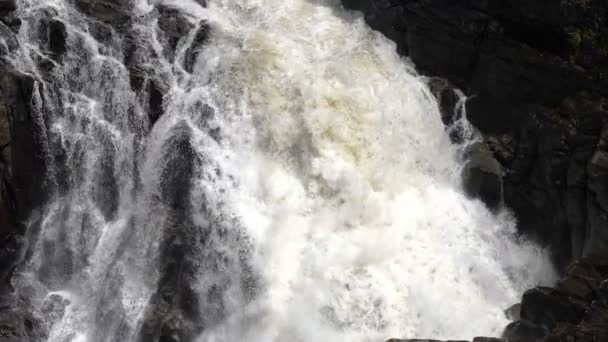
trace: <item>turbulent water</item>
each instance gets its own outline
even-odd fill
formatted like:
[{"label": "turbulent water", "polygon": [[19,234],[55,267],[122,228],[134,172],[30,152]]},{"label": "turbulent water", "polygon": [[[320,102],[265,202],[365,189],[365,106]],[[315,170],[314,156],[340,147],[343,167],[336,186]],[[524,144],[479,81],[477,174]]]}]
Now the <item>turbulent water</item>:
[{"label": "turbulent water", "polygon": [[[460,146],[451,143],[435,98],[409,61],[396,55],[394,44],[368,28],[357,14],[344,11],[338,3],[308,0],[211,0],[137,1],[128,4],[129,17],[118,24],[83,13],[69,0],[21,0],[17,14],[23,21],[19,33],[21,46],[14,56],[15,67],[40,79],[31,103],[42,112],[48,143],[48,184],[52,196],[30,221],[30,246],[16,286],[46,333],[39,339],[56,342],[185,340],[208,341],[380,341],[391,337],[460,338],[499,334],[507,321],[502,311],[516,301],[524,289],[551,277],[546,256],[540,250],[513,237],[515,224],[507,214],[493,214],[477,201],[465,198],[460,187]],[[49,51],[49,36],[42,33],[51,20],[65,24],[67,49],[57,58]],[[186,28],[172,46],[159,27],[166,13],[184,18]],[[160,119],[150,113],[161,110]]]}]

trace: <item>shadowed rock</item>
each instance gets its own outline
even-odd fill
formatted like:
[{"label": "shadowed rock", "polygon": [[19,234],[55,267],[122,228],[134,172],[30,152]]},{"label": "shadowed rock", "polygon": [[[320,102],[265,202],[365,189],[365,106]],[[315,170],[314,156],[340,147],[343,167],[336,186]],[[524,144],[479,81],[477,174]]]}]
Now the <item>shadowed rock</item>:
[{"label": "shadowed rock", "polygon": [[195,64],[198,56],[206,41],[208,40],[210,28],[206,22],[201,22],[192,42],[185,52],[184,59],[184,68],[187,72],[192,73]]},{"label": "shadowed rock", "polygon": [[481,199],[490,209],[497,210],[503,203],[503,189],[502,178],[504,174],[502,167],[499,162],[495,159],[492,153],[486,145],[482,143],[477,143],[467,148],[465,155],[465,167],[463,173],[463,184],[466,194],[471,197]]}]

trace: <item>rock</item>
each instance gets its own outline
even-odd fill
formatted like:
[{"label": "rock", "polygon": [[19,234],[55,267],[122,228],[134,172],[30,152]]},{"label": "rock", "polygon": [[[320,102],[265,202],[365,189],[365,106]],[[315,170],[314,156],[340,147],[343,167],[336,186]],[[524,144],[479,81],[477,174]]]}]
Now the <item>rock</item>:
[{"label": "rock", "polygon": [[5,307],[0,309],[0,340],[10,342],[27,342],[45,340],[47,337],[42,331],[40,322],[30,315],[18,309],[11,307]]},{"label": "rock", "polygon": [[466,124],[465,111],[464,112],[466,98],[462,92],[454,87],[449,81],[441,78],[431,78],[428,83],[431,91],[435,96],[440,105],[442,120],[446,126],[451,139],[455,143],[462,144],[472,137],[471,134],[470,125]]},{"label": "rock", "polygon": [[502,167],[494,157],[492,153],[486,145],[482,143],[476,143],[469,147],[465,153],[466,164],[462,174],[464,190],[466,194],[471,197],[480,199],[490,208],[494,210],[498,209],[503,203],[503,187],[502,180],[503,172]]},{"label": "rock", "polygon": [[184,15],[181,11],[163,5],[159,5],[158,8],[159,17],[158,22],[158,27],[162,34],[164,42],[163,46],[165,55],[168,59],[172,60],[175,56],[175,51],[178,44],[183,38],[187,37],[189,31],[193,29],[194,25]]},{"label": "rock", "polygon": [[154,125],[159,118],[164,114],[164,109],[163,105],[164,101],[164,95],[167,93],[166,86],[162,85],[160,81],[152,80],[149,85],[148,115],[151,125]]},{"label": "rock", "polygon": [[52,195],[53,184],[49,178],[50,156],[44,113],[45,108],[40,93],[40,85],[33,77],[21,74],[0,61],[0,288],[8,282],[17,263],[21,260],[25,231],[24,221],[31,218],[32,213],[47,197]]},{"label": "rock", "polygon": [[586,308],[585,302],[568,296],[554,289],[543,287],[538,287],[528,291],[522,296],[521,311],[521,318],[536,325],[543,330],[550,331],[556,327],[560,323],[576,323],[582,318]]},{"label": "rock", "polygon": [[519,321],[521,318],[521,304],[518,303],[510,307],[506,310],[505,311],[505,315],[509,320],[514,321]]},{"label": "rock", "polygon": [[14,33],[10,28],[0,21],[0,59],[1,63],[7,63],[9,62],[1,59],[5,58],[8,55],[16,51],[19,45]]},{"label": "rock", "polygon": [[7,16],[8,14],[12,12],[16,9],[16,5],[15,0],[0,0],[0,19],[3,17]]},{"label": "rock", "polygon": [[508,342],[508,341],[502,338],[483,337],[475,337],[472,342]]},{"label": "rock", "polygon": [[48,24],[48,33],[49,49],[52,53],[52,57],[56,60],[60,58],[67,50],[66,42],[67,34],[66,27],[64,23],[56,19],[52,19]]},{"label": "rock", "polygon": [[196,156],[190,140],[192,134],[191,129],[186,122],[181,122],[172,128],[171,136],[165,143],[163,148],[164,152],[162,178],[162,182],[160,186],[161,194],[161,199],[166,206],[175,210],[185,210],[190,204],[188,195],[191,188],[190,184],[196,161]]},{"label": "rock", "polygon": [[448,80],[440,78],[431,78],[428,83],[432,93],[435,95],[440,106],[442,116],[442,120],[446,126],[453,125],[459,118],[457,114],[457,105],[460,100],[460,96],[457,94],[458,90],[450,84]]},{"label": "rock", "polygon": [[527,342],[540,340],[542,338],[546,335],[546,331],[530,322],[524,320],[520,320],[512,323],[508,325],[503,333],[503,338],[510,342]]},{"label": "rock", "polygon": [[70,304],[70,300],[58,293],[52,293],[44,299],[41,310],[46,320],[45,323],[48,325],[47,330],[50,330],[54,324],[61,320],[65,313],[66,307]]},{"label": "rock", "polygon": [[457,340],[459,341],[453,340],[444,341],[425,339],[390,339],[386,341],[389,342],[469,342],[467,341]]},{"label": "rock", "polygon": [[206,41],[208,40],[209,36],[210,26],[205,22],[201,22],[192,41],[190,45],[187,49],[184,56],[184,63],[183,61],[184,68],[187,72],[192,73],[193,71],[194,65],[201,50]]},{"label": "rock", "polygon": [[47,180],[47,176],[50,165],[48,159],[50,155],[46,129],[46,125],[43,119],[43,107],[40,107],[39,88],[40,84],[30,76],[22,75],[8,69],[0,67],[0,105],[7,111],[11,121],[11,166],[18,207],[19,221],[29,217],[30,212],[41,203],[50,193],[50,184]]},{"label": "rock", "polygon": [[539,287],[526,292],[522,298],[521,309],[521,320],[510,324],[502,335],[510,342],[525,342],[529,341],[554,342],[586,341],[591,342],[607,340],[608,336],[608,279],[608,257],[595,255],[589,257],[581,258],[568,267],[566,274],[560,281],[556,289]]},{"label": "rock", "polygon": [[75,4],[78,9],[84,13],[100,21],[119,23],[123,22],[129,18],[129,9],[131,8],[132,4],[130,0],[76,0]]},{"label": "rock", "polygon": [[[459,88],[469,96],[467,103],[467,117],[486,137],[485,141],[506,171],[503,178],[504,202],[515,214],[520,232],[550,248],[556,265],[561,269],[576,258],[608,249],[608,187],[607,150],[608,132],[604,133],[608,114],[601,96],[608,96],[608,4],[600,0],[576,1],[531,1],[519,0],[491,1],[482,0],[464,1],[421,0],[392,1],[361,0],[341,0],[346,8],[360,10],[369,25],[396,42],[398,52],[408,55],[422,73],[432,76],[430,85],[440,102],[444,122],[451,126],[455,97],[446,86],[436,87],[435,77],[445,78],[450,86]],[[481,174],[474,177],[486,178],[488,184],[496,184],[497,177]]]}]

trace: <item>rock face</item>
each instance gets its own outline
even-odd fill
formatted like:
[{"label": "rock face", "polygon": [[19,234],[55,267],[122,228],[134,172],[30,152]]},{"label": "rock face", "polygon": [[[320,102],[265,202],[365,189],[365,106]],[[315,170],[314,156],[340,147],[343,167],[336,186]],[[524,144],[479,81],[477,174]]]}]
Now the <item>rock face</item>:
[{"label": "rock face", "polygon": [[[576,257],[608,250],[608,234],[606,196],[608,187],[605,133],[608,114],[604,97],[608,95],[608,3],[601,0],[554,0],[538,1],[516,0],[494,1],[478,0],[342,0],[345,7],[362,11],[366,22],[396,42],[399,53],[408,55],[422,73],[446,78],[470,97],[467,103],[468,118],[484,135],[486,142],[506,172],[502,180],[504,191],[504,203],[515,212],[521,231],[551,247],[556,263],[563,267]],[[477,184],[465,184],[475,195],[487,187],[496,188],[497,181],[473,167]],[[494,207],[496,199],[490,198],[487,204]]]},{"label": "rock face", "polygon": [[[68,167],[62,148],[49,148],[62,142],[52,139],[45,119],[62,110],[61,97],[54,85],[53,70],[68,58],[70,33],[53,8],[42,8],[37,12],[36,31],[41,53],[32,57],[37,72],[27,75],[16,70],[10,63],[11,55],[19,49],[20,42],[15,33],[20,24],[13,12],[16,8],[15,1],[0,0],[0,341],[30,341],[47,340],[45,322],[37,322],[23,298],[15,298],[10,280],[15,268],[25,252],[26,238],[35,235],[38,225],[35,221],[30,232],[25,231],[24,221],[36,218],[36,212],[49,196],[65,191],[68,185],[62,168]],[[199,264],[191,250],[204,230],[186,221],[188,183],[196,163],[190,143],[190,132],[186,128],[167,144],[168,162],[161,200],[168,212],[160,249],[160,281],[146,311],[146,317],[139,337],[141,341],[157,341],[192,340],[205,324],[212,324],[214,319],[221,319],[221,307],[217,308],[218,315],[200,320],[199,305],[213,306],[218,304],[212,302],[200,304],[192,286]],[[136,28],[130,16],[133,0],[73,0],[75,7],[92,20],[88,23],[88,30],[100,43],[100,50],[119,46],[125,50],[123,63],[128,73],[131,88],[138,97],[139,104],[149,115],[142,130],[149,130],[164,114],[164,98],[168,87],[162,73],[147,66],[146,58],[158,58],[150,46],[137,40]],[[185,69],[190,72],[209,34],[209,26],[203,22],[197,23],[169,7],[160,5],[150,14],[158,17],[158,36],[167,58],[174,59],[181,46],[188,43],[187,49],[180,57]],[[101,157],[100,170],[102,175],[97,198],[102,214],[110,219],[117,211],[117,186],[113,176],[114,170],[111,160],[115,150],[109,145]],[[49,304],[49,310],[56,311],[60,318],[66,305],[59,300]],[[108,314],[102,311],[97,319],[112,321]],[[219,262],[220,256],[208,257],[208,262]],[[219,297],[210,293],[209,298]],[[217,287],[209,291],[221,291]],[[203,6],[205,1],[197,0]]]},{"label": "rock face", "polygon": [[[46,144],[44,124],[39,115],[32,107],[33,94],[37,85],[31,77],[17,73],[6,64],[4,59],[0,59],[0,196],[0,271],[0,283],[6,282],[17,260],[24,232],[20,221],[28,217],[32,209],[42,200],[45,184],[44,180],[45,148]],[[12,36],[12,32],[8,30],[0,30],[3,39],[15,45],[9,49],[16,48],[16,39]]]},{"label": "rock face", "polygon": [[554,289],[541,287],[530,290],[523,295],[520,312],[521,319],[509,325],[506,329],[503,337],[510,342],[540,341],[547,342],[576,341],[608,341],[608,257],[591,256],[578,260],[569,267],[565,275]]}]

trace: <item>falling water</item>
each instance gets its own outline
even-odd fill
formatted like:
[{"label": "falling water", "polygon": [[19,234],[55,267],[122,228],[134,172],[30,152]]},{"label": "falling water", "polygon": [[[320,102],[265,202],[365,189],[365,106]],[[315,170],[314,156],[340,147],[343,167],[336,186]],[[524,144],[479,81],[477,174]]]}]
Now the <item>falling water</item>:
[{"label": "falling water", "polygon": [[[32,102],[47,130],[50,198],[30,221],[29,250],[15,283],[45,331],[39,339],[56,342],[79,341],[189,341],[379,341],[392,337],[457,338],[499,334],[507,321],[503,312],[526,288],[551,277],[546,257],[537,247],[514,238],[514,221],[505,213],[493,214],[479,202],[465,198],[460,187],[461,146],[452,144],[442,122],[437,101],[410,61],[396,55],[394,44],[367,27],[359,15],[345,11],[337,2],[312,0],[134,0],[89,2],[94,14],[85,15],[81,0],[21,0],[17,14],[22,20],[14,66],[38,79]],[[48,27],[65,27],[66,50],[53,48]]]}]

